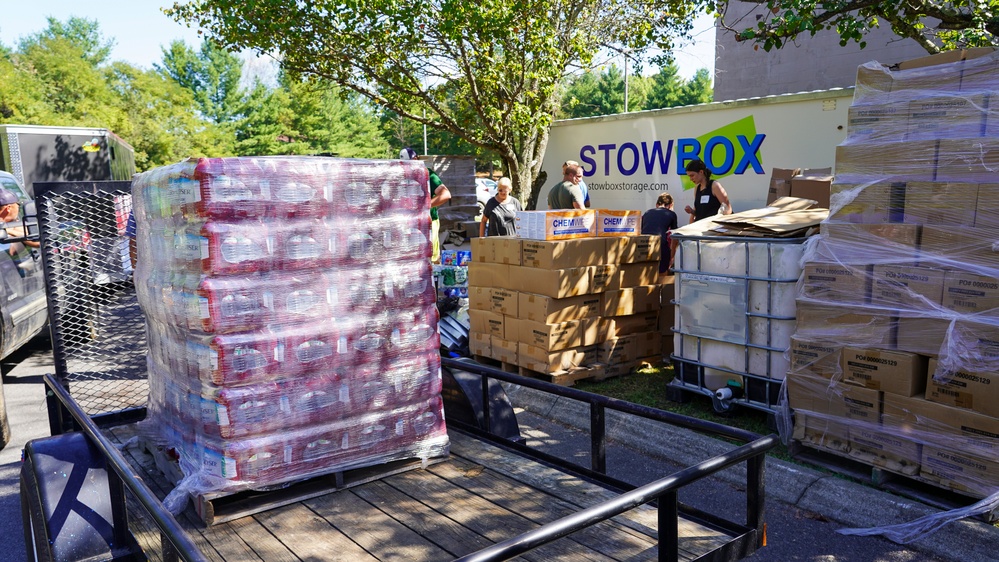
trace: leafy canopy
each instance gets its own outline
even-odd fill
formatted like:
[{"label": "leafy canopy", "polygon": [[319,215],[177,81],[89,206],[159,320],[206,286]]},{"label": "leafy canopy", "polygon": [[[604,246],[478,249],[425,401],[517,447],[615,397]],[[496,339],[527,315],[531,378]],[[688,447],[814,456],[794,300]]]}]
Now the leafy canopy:
[{"label": "leafy canopy", "polygon": [[839,35],[844,46],[851,41],[858,42],[862,49],[866,44],[864,37],[872,28],[887,24],[896,35],[916,40],[929,54],[948,49],[999,45],[999,0],[972,0],[960,2],[928,0],[728,0],[715,2],[715,9],[723,15],[725,6],[737,1],[765,6],[766,10],[754,26],[744,27],[738,24],[721,24],[737,34],[737,39],[755,42],[766,50],[780,48],[804,33],[811,35],[825,29],[834,29]]},{"label": "leafy canopy", "polygon": [[177,19],[198,25],[227,49],[249,49],[278,56],[285,71],[325,79],[371,100],[398,115],[451,133],[472,145],[494,151],[503,161],[518,193],[521,184],[531,185],[539,172],[548,139],[548,130],[560,104],[562,81],[573,70],[586,65],[605,44],[640,49],[656,44],[668,49],[675,34],[689,32],[694,10],[702,3],[671,0],[419,0],[404,2],[396,0],[311,0],[292,3],[274,0],[193,0],[166,11]]}]

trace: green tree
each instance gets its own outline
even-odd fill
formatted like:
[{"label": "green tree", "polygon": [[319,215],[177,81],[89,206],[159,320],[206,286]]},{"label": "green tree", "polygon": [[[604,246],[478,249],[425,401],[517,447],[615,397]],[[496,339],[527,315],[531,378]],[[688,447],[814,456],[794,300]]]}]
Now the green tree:
[{"label": "green tree", "polygon": [[685,81],[680,77],[678,66],[671,62],[661,66],[658,72],[650,78],[651,84],[650,91],[643,109],[655,109],[673,107],[684,104],[680,101]]},{"label": "green tree", "polygon": [[45,124],[54,118],[54,113],[45,99],[45,84],[16,53],[8,51],[0,56],[0,123]]},{"label": "green tree", "polygon": [[589,71],[569,78],[562,100],[559,118],[579,118],[600,115],[599,82],[600,78],[597,72]]},{"label": "green tree", "polygon": [[117,104],[101,65],[106,59],[110,43],[102,40],[96,23],[71,17],[65,25],[49,17],[49,25],[47,29],[24,38],[19,45],[18,52],[12,56],[17,66],[24,71],[34,75],[40,97],[49,108],[49,116],[56,118],[61,125],[105,127],[119,131],[128,120],[128,111]]},{"label": "green tree", "polygon": [[153,66],[173,79],[179,84],[192,92],[203,116],[210,121],[218,125],[229,124],[240,118],[239,109],[244,106],[243,94],[240,90],[240,81],[242,74],[242,61],[238,56],[218,46],[210,40],[203,40],[200,51],[196,52],[183,41],[173,41],[169,47],[163,49],[163,64]]},{"label": "green tree", "polygon": [[143,70],[122,62],[115,62],[108,71],[110,88],[116,93],[117,102],[129,115],[128,122],[115,131],[134,147],[137,170],[147,170],[155,167],[174,163],[188,157],[199,156],[223,156],[231,154],[223,151],[232,143],[220,128],[199,118],[196,114],[197,105],[191,92],[183,88],[171,79],[154,70]]},{"label": "green tree", "polygon": [[804,33],[811,35],[825,29],[834,29],[840,36],[842,46],[854,40],[863,48],[866,44],[864,38],[869,31],[886,23],[896,35],[914,40],[930,53],[956,48],[999,45],[999,0],[977,0],[969,2],[956,2],[936,0],[847,0],[839,1],[817,0],[727,0],[716,2],[715,9],[724,16],[724,6],[734,2],[747,2],[765,7],[755,25],[747,28],[740,22],[726,24],[723,16],[721,25],[737,34],[737,39],[753,41],[768,51],[774,48],[780,48]]},{"label": "green tree", "polygon": [[696,71],[694,76],[681,87],[678,105],[692,105],[713,102],[713,89],[711,83],[711,77],[708,69],[703,68]]},{"label": "green tree", "polygon": [[[291,3],[230,0],[193,0],[166,10],[179,20],[197,24],[229,50],[251,49],[260,53],[277,53],[286,71],[325,78],[411,120],[449,132],[475,146],[497,153],[514,183],[514,194],[529,190],[528,208],[533,208],[543,179],[539,177],[551,123],[560,106],[561,86],[568,69],[585,64],[607,43],[641,50],[654,43],[668,51],[675,33],[689,33],[692,17],[701,2],[670,0],[608,0],[603,2],[538,0],[527,2],[445,0],[400,3],[394,0],[370,0],[348,4],[327,0]],[[427,116],[412,110],[426,106]]]}]

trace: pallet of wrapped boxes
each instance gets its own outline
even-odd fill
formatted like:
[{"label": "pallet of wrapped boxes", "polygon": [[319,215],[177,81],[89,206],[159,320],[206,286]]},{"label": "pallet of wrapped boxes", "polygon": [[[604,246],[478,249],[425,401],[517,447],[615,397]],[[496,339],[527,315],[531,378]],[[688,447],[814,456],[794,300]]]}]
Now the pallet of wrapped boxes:
[{"label": "pallet of wrapped boxes", "polygon": [[808,247],[798,295],[798,320],[791,350],[791,372],[788,377],[789,406],[794,410],[794,440],[805,447],[827,451],[943,489],[977,497],[991,495],[999,484],[999,259],[999,212],[997,208],[999,153],[999,54],[990,49],[947,55],[956,62],[933,64],[937,58],[893,70],[873,62],[859,68],[854,104],[849,109],[847,138],[837,150],[831,213],[816,243]]},{"label": "pallet of wrapped boxes", "polygon": [[443,417],[436,298],[430,259],[427,172],[422,162],[348,160],[304,157],[193,159],[138,175],[133,182],[138,250],[136,289],[148,322],[150,399],[142,431],[149,440],[177,455],[184,477],[169,500],[183,506],[189,492],[195,499],[284,486],[294,481],[406,459],[432,459],[448,454],[448,440]]},{"label": "pallet of wrapped boxes", "polygon": [[[470,350],[473,355],[499,361],[505,369],[567,385],[583,379],[600,379],[627,374],[644,361],[658,363],[662,357],[662,337],[660,331],[661,288],[657,283],[660,237],[640,235],[640,211],[537,211],[518,213],[518,237],[493,237],[473,239],[469,281]],[[628,224],[616,229],[597,229],[597,223]]]}]

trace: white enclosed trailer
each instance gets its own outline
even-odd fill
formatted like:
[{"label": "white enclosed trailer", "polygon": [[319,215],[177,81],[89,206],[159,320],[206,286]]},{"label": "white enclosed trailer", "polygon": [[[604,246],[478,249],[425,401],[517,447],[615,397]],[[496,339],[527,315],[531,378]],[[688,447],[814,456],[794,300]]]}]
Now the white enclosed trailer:
[{"label": "white enclosed trailer", "polygon": [[687,221],[684,205],[693,204],[692,185],[684,173],[684,165],[693,158],[702,158],[727,191],[735,211],[765,206],[772,168],[834,168],[835,147],[845,139],[849,106],[853,99],[853,88],[847,88],[731,101],[606,116],[558,121],[553,126],[543,166],[549,180],[538,198],[538,209],[546,208],[547,189],[561,179],[561,164],[567,159],[581,162],[593,208],[645,210],[654,207],[659,193],[667,192],[674,196],[681,225]]}]

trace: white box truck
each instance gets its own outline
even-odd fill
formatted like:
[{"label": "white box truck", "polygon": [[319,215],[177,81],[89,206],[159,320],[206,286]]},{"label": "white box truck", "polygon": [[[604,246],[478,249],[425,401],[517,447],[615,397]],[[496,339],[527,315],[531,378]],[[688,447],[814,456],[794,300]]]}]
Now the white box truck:
[{"label": "white box truck", "polygon": [[561,164],[567,160],[577,160],[582,165],[593,208],[646,210],[654,207],[657,196],[665,191],[673,195],[681,224],[688,219],[683,206],[693,204],[692,183],[685,177],[684,166],[691,159],[701,157],[712,171],[712,178],[720,181],[727,191],[735,212],[765,206],[772,168],[830,168],[834,167],[835,149],[846,137],[849,105],[853,102],[853,88],[782,95],[614,115],[558,121],[553,125],[543,167],[549,180],[538,199],[538,209],[545,209],[548,187],[561,180]]}]

